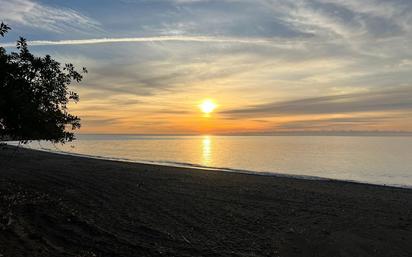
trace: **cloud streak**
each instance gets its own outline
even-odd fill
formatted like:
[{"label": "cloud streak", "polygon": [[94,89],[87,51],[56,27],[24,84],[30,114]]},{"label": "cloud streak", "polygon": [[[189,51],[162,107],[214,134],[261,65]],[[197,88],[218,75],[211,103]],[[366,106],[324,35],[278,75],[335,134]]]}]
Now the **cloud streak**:
[{"label": "cloud streak", "polygon": [[360,129],[364,129],[369,130],[374,128],[379,127],[385,124],[390,124],[406,117],[399,115],[394,116],[388,116],[356,117],[334,118],[329,118],[310,120],[304,120],[294,121],[283,123],[275,127],[278,130],[327,130],[331,129],[348,130],[355,128]]},{"label": "cloud streak", "polygon": [[[268,38],[247,38],[225,37],[199,36],[156,36],[152,37],[134,37],[112,38],[81,39],[67,40],[38,40],[28,41],[29,46],[47,46],[70,45],[80,45],[101,44],[124,43],[133,43],[156,42],[188,42],[211,43],[222,43],[245,44],[251,44],[266,45],[284,48],[290,48],[294,46],[296,47],[296,42],[289,40],[279,40]],[[8,42],[0,45],[4,47],[14,47],[15,43]]]},{"label": "cloud streak", "polygon": [[276,102],[253,106],[246,108],[227,111],[222,113],[230,116],[249,117],[274,117],[294,115],[336,114],[371,112],[404,111],[412,111],[412,87],[405,87],[388,90],[374,91],[363,93],[357,93],[317,97],[281,102]]}]

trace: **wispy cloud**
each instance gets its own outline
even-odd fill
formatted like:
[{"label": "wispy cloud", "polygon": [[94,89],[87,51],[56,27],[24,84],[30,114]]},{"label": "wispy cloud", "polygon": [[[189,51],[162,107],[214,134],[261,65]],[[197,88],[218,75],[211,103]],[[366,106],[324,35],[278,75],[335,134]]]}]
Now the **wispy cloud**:
[{"label": "wispy cloud", "polygon": [[412,86],[386,90],[374,91],[359,93],[346,94],[307,98],[296,100],[280,102],[275,102],[252,106],[246,108],[230,110],[222,113],[230,116],[249,117],[271,117],[295,115],[331,114],[370,112],[405,111],[412,112]]},{"label": "wispy cloud", "polygon": [[38,28],[59,33],[71,31],[98,30],[100,30],[98,22],[91,18],[72,9],[56,7],[43,4],[29,0],[0,0],[0,18],[6,22],[12,24],[19,24],[25,26]]},{"label": "wispy cloud", "polygon": [[336,118],[309,119],[287,122],[280,124],[273,129],[280,130],[352,130],[354,127],[358,130],[370,130],[378,128],[382,128],[382,126],[387,124],[391,124],[408,117],[404,115],[380,116],[373,116],[350,117]]},{"label": "wispy cloud", "polygon": [[[285,48],[298,47],[297,43],[290,40],[279,40],[268,38],[247,38],[225,37],[197,36],[159,36],[155,37],[137,37],[115,38],[108,38],[86,39],[64,40],[51,41],[49,40],[42,40],[28,41],[29,46],[39,46],[72,45],[80,45],[99,44],[122,43],[131,43],[154,42],[163,42],[172,41],[183,42],[218,43],[250,44],[267,45],[276,47]],[[10,42],[8,43],[0,44],[1,46],[6,47],[12,47],[16,44]]]}]

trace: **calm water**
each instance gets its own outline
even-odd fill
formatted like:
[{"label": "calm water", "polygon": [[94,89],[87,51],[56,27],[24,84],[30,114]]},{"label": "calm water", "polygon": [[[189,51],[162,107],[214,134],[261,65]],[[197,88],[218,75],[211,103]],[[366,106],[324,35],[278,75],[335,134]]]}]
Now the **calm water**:
[{"label": "calm water", "polygon": [[369,137],[327,136],[147,136],[113,135],[79,135],[78,140],[73,143],[65,145],[54,145],[42,142],[33,142],[28,146],[32,148],[41,148],[56,151],[62,151],[103,157],[116,158],[138,161],[147,161],[165,164],[182,165],[193,165],[274,173],[310,176],[384,184],[412,186],[412,137]]}]

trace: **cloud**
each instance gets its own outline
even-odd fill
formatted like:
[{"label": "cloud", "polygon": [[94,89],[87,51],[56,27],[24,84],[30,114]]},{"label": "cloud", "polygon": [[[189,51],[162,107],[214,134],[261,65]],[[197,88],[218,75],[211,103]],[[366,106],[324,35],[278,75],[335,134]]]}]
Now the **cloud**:
[{"label": "cloud", "polygon": [[402,87],[389,90],[373,91],[361,93],[357,93],[316,97],[282,102],[275,102],[252,106],[245,108],[226,111],[221,113],[231,116],[250,117],[271,117],[295,115],[331,114],[370,112],[405,111],[412,112],[412,87]]},{"label": "cloud", "polygon": [[275,127],[276,130],[351,130],[355,128],[357,129],[370,130],[382,127],[382,125],[388,124],[407,118],[407,117],[401,115],[391,116],[387,116],[369,116],[355,117],[333,118],[328,118],[307,120],[302,120],[287,122],[281,124]]},{"label": "cloud", "polygon": [[98,22],[72,9],[55,7],[28,0],[1,0],[0,17],[6,22],[10,24],[17,24],[46,30],[61,33],[71,31],[80,31],[91,30],[100,31],[99,22]]},{"label": "cloud", "polygon": [[[235,55],[220,53],[213,54],[211,48],[205,45],[201,45],[202,51],[197,47],[190,48],[186,47],[179,49],[174,48],[161,51],[155,46],[141,46],[134,52],[115,53],[115,56],[110,56],[97,62],[88,64],[86,61],[78,61],[79,64],[84,63],[90,71],[85,78],[84,83],[88,88],[92,88],[98,91],[113,94],[127,94],[145,96],[151,96],[161,93],[165,93],[169,94],[179,92],[197,91],[202,90],[202,83],[217,84],[222,81],[259,68],[261,65],[253,64],[252,58],[246,55]],[[157,52],[156,56],[148,56],[144,54]],[[172,53],[167,51],[172,51],[177,56],[171,57]],[[193,56],[197,52],[196,59]],[[65,58],[70,60],[70,57]]]},{"label": "cloud", "polygon": [[83,115],[82,118],[82,125],[85,126],[103,126],[114,125],[120,122],[120,119],[118,118],[102,118],[100,117]]},{"label": "cloud", "polygon": [[[286,48],[290,48],[293,42],[289,40],[279,40],[268,38],[247,38],[225,37],[199,36],[157,36],[153,37],[138,37],[116,38],[83,39],[67,40],[58,40],[54,41],[48,40],[40,40],[28,41],[29,46],[45,46],[68,45],[81,45],[100,44],[123,43],[133,43],[156,42],[166,42],[170,41],[185,42],[214,43],[248,44],[266,45],[270,46]],[[10,43],[4,43],[0,45],[4,47],[11,47],[15,46],[15,43],[8,42]]]},{"label": "cloud", "polygon": [[[312,42],[316,42],[325,49],[326,52],[334,53],[338,49],[347,49],[353,55],[382,58],[399,57],[405,49],[405,44],[411,40],[412,30],[412,5],[408,1],[396,0],[392,1],[370,0],[361,1],[351,0],[295,0],[291,1],[275,0],[265,0],[260,2],[272,10],[274,16],[281,20],[288,26],[302,33],[309,33],[313,35]],[[309,49],[314,50],[313,46]]]},{"label": "cloud", "polygon": [[393,18],[403,12],[407,6],[396,0],[388,2],[389,1],[369,0],[365,0],[361,1],[355,0],[318,0],[319,2],[333,4],[350,10],[357,13],[365,14],[376,17],[387,18]]}]

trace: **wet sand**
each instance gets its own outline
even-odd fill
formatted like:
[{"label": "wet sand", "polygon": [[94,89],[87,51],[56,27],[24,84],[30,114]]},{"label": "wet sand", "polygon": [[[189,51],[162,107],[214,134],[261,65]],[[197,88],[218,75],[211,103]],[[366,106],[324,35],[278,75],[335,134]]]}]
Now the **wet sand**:
[{"label": "wet sand", "polygon": [[99,160],[21,149],[16,154],[14,148],[8,147],[0,150],[0,256],[123,256],[329,256],[375,256],[412,256],[412,190],[336,181],[320,181],[241,174]]}]

